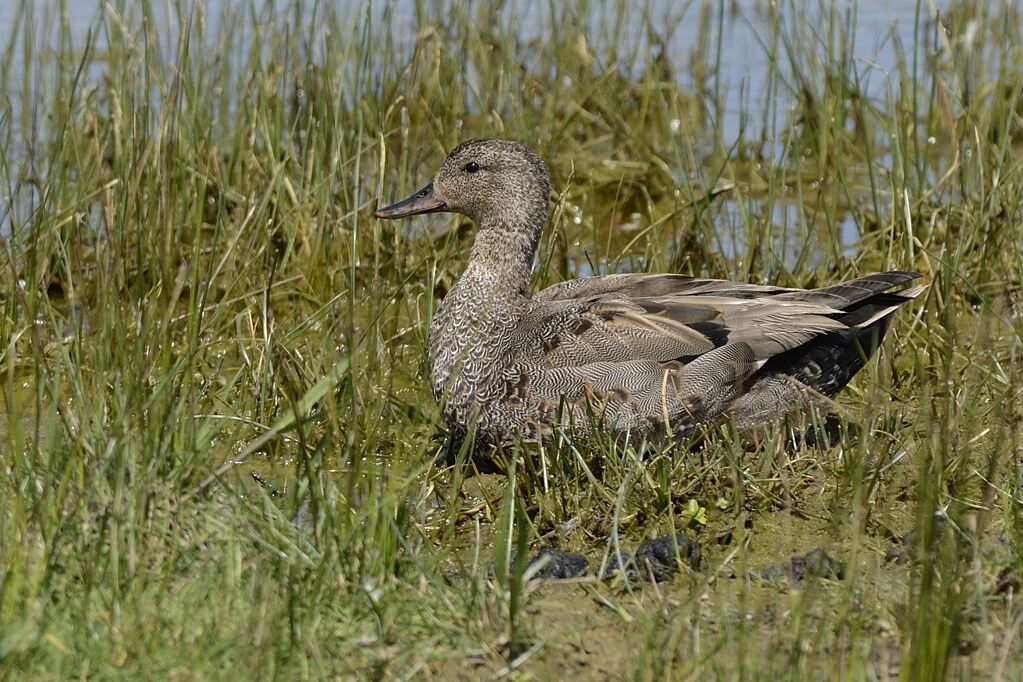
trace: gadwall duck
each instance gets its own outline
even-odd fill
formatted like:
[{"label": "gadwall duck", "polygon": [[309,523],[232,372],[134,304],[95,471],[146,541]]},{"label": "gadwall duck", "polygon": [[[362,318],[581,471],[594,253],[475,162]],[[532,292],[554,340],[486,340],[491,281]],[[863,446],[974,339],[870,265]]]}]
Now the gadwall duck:
[{"label": "gadwall duck", "polygon": [[547,437],[556,426],[571,423],[584,430],[592,425],[645,439],[685,433],[699,425],[727,416],[740,428],[760,424],[809,405],[815,395],[834,396],[865,363],[886,331],[890,314],[920,294],[924,286],[890,292],[911,282],[919,273],[895,271],[869,275],[819,289],[804,290],[667,274],[618,274],[570,280],[529,295],[531,271],[551,199],[549,172],[540,158],[524,144],[502,140],[468,140],[451,151],[432,182],[407,199],[376,211],[375,217],[391,219],[441,211],[463,213],[476,224],[477,233],[465,271],[437,309],[431,325],[428,351],[433,392],[443,403],[443,417],[457,440],[475,428],[476,438],[492,444]]}]

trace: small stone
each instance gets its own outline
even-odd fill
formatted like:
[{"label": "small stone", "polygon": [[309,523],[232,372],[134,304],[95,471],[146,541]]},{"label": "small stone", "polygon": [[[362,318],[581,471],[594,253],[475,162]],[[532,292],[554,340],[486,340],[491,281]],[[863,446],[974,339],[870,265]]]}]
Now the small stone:
[{"label": "small stone", "polygon": [[634,568],[634,561],[631,555],[627,553],[622,553],[619,561],[619,555],[616,553],[611,553],[602,573],[598,576],[602,579],[607,580],[622,572],[623,568],[631,573]]},{"label": "small stone", "polygon": [[760,577],[766,580],[788,579],[799,583],[809,576],[841,580],[844,579],[845,567],[843,563],[829,556],[823,549],[817,548],[806,554],[794,556],[789,561],[762,568],[759,573]]},{"label": "small stone", "polygon": [[655,582],[663,582],[672,579],[678,571],[680,562],[684,561],[695,570],[699,570],[702,556],[702,549],[699,543],[681,534],[670,534],[642,543],[634,557],[626,553],[622,553],[620,562],[618,555],[613,552],[608,558],[608,562],[600,576],[607,581],[624,571],[632,579],[651,579]]},{"label": "small stone", "polygon": [[837,421],[827,420],[821,429],[813,426],[808,427],[804,433],[802,439],[804,446],[812,448],[818,448],[825,449],[833,446],[840,442],[841,438],[841,432],[839,423]]},{"label": "small stone", "polygon": [[886,563],[892,563],[900,565],[908,562],[910,557],[909,544],[901,540],[895,543],[886,550],[885,557]]},{"label": "small stone", "polygon": [[702,557],[702,549],[699,543],[681,534],[668,535],[642,543],[636,553],[634,564],[642,577],[652,577],[655,582],[662,582],[673,577],[678,571],[680,561],[684,561],[695,570],[699,570]]},{"label": "small stone", "polygon": [[[910,530],[900,537],[895,537],[892,541],[892,546],[887,549],[885,557],[887,563],[904,564],[914,558],[914,546],[916,542],[916,531]],[[941,512],[936,512],[934,517],[935,531],[936,534],[943,531],[947,521],[947,517]],[[935,547],[929,554],[933,561],[937,556]]]},{"label": "small stone", "polygon": [[527,572],[540,564],[539,568],[533,573],[533,579],[552,580],[560,580],[578,577],[585,575],[588,567],[588,560],[580,554],[567,552],[554,548],[544,548],[527,563]]},{"label": "small stone", "polygon": [[993,591],[994,594],[1007,595],[1018,595],[1023,589],[1023,581],[1019,572],[1013,566],[1007,566],[998,573]]}]

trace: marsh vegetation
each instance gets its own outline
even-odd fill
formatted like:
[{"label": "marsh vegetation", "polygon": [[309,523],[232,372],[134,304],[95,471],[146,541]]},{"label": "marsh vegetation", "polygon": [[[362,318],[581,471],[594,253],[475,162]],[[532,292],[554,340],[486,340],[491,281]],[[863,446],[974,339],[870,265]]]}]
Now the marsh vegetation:
[{"label": "marsh vegetation", "polygon": [[[630,677],[641,679],[1017,679],[1023,675],[1021,369],[1023,249],[1023,8],[1012,2],[922,2],[867,46],[857,41],[860,13],[842,3],[648,3],[461,3],[438,0],[361,4],[245,0],[237,4],[105,2],[80,26],[61,4],[10,3],[0,58],[0,389],[0,672],[4,677],[339,678]],[[929,292],[897,314],[879,355],[838,398],[835,442],[809,447],[793,436],[826,421],[823,411],[746,438],[724,425],[660,450],[638,453],[598,438],[522,447],[503,476],[432,464],[445,443],[426,377],[425,337],[432,310],[458,276],[473,237],[466,220],[443,216],[405,224],[372,220],[372,209],[417,189],[457,141],[490,135],[526,140],[550,163],[557,195],[533,280],[536,287],[591,273],[658,270],[807,288],[883,269],[919,269]],[[526,580],[523,557],[551,545],[585,554],[594,564],[673,531],[702,543],[702,567],[660,584],[622,577],[545,583]],[[759,580],[759,569],[820,547],[845,564],[843,579]],[[728,69],[730,50],[751,60]]]}]

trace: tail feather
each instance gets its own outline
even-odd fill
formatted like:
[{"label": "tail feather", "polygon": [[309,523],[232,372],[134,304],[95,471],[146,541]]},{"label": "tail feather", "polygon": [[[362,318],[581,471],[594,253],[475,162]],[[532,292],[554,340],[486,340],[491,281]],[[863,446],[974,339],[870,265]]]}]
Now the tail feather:
[{"label": "tail feather", "polygon": [[885,293],[894,288],[905,285],[920,277],[920,273],[905,271],[893,271],[868,275],[827,287],[811,290],[787,292],[778,296],[778,299],[811,301],[839,309],[847,310],[859,303]]},{"label": "tail feather", "polygon": [[851,328],[865,328],[886,317],[895,311],[900,306],[914,299],[926,290],[926,286],[919,286],[896,293],[881,293],[873,296],[845,309],[845,313],[838,318],[843,323]]},{"label": "tail feather", "polygon": [[[829,397],[834,396],[864,365],[873,354],[887,331],[890,315],[902,305],[920,296],[928,288],[925,284],[893,293],[887,292],[889,288],[910,282],[919,275],[915,273],[893,272],[870,276],[806,294],[839,291],[826,294],[846,298],[846,303],[840,306],[844,313],[836,318],[849,328],[823,334],[796,348],[773,357],[757,373],[753,384],[782,375],[790,377]],[[870,290],[870,294],[850,295],[849,287],[859,290]],[[771,385],[771,381],[765,381],[765,388]]]}]

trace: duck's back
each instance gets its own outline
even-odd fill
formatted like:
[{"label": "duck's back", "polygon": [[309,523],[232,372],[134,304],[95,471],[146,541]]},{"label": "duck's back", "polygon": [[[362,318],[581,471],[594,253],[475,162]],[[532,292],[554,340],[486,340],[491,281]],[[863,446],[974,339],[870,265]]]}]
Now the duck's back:
[{"label": "duck's back", "polygon": [[922,287],[892,294],[887,291],[911,283],[917,273],[889,272],[863,277],[812,291],[670,275],[613,275],[568,281],[538,292],[527,314],[519,322],[506,371],[516,400],[550,405],[551,401],[566,401],[580,413],[592,413],[594,399],[616,427],[650,431],[667,425],[677,431],[739,409],[738,421],[751,423],[803,406],[806,389],[833,396],[863,364],[885,331],[887,315],[923,291]]}]

